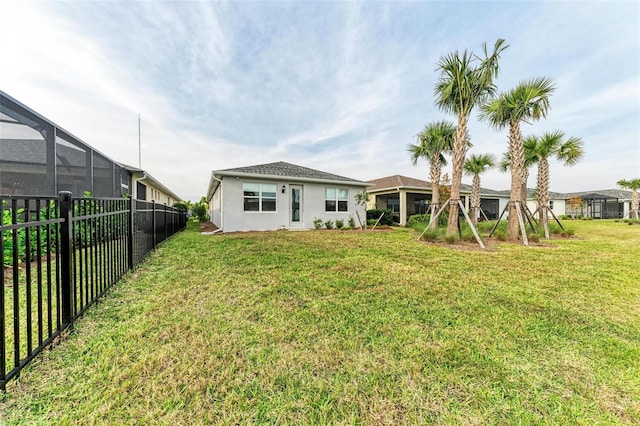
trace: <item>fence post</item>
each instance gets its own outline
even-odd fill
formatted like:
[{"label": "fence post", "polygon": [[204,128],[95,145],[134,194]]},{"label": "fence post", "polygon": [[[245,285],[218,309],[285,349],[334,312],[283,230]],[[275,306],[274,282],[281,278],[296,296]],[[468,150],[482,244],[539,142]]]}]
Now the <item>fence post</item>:
[{"label": "fence post", "polygon": [[60,215],[63,220],[60,224],[61,268],[61,302],[62,325],[64,327],[72,323],[74,316],[74,306],[75,308],[74,293],[72,283],[73,234],[73,226],[72,219],[73,209],[71,192],[67,191],[60,191],[59,194],[61,198],[60,209]]},{"label": "fence post", "polygon": [[135,207],[135,200],[131,196],[128,201],[129,206],[128,225],[128,230],[127,228],[128,236],[128,240],[127,246],[128,254],[127,258],[128,264],[128,270],[133,270],[134,266],[134,246],[135,248],[134,239],[134,229]]},{"label": "fence post", "polygon": [[155,250],[156,244],[156,217],[155,200],[152,200],[152,235],[153,237],[152,242],[153,246],[153,250]]},{"label": "fence post", "polygon": [[164,239],[165,241],[168,237],[167,232],[168,234],[167,217],[167,205],[165,202],[164,207],[164,227],[163,225],[164,231]]}]

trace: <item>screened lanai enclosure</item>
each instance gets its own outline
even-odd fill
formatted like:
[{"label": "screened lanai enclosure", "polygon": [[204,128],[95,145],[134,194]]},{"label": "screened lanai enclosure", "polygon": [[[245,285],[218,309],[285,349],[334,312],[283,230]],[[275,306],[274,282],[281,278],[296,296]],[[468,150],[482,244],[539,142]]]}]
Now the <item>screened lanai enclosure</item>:
[{"label": "screened lanai enclosure", "polygon": [[119,197],[130,193],[130,173],[118,164],[95,150],[88,145],[3,92],[0,90],[0,194],[9,195],[22,195],[55,196],[61,191],[69,191],[75,196],[90,192],[93,197]]}]

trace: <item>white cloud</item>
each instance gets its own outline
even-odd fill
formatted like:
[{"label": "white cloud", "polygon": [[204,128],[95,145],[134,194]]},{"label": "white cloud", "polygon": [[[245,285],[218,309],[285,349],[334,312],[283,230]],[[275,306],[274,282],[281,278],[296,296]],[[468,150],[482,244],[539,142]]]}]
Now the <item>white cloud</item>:
[{"label": "white cloud", "polygon": [[[184,198],[198,199],[206,190],[211,170],[283,160],[361,179],[369,179],[397,173],[426,179],[427,165],[411,166],[405,147],[426,123],[448,117],[433,106],[433,88],[437,58],[455,49],[480,52],[482,41],[490,45],[501,36],[512,46],[504,52],[499,86],[502,91],[523,79],[546,74],[559,84],[548,119],[523,128],[524,133],[538,133],[557,128],[585,140],[587,151],[584,161],[572,168],[552,166],[552,190],[574,191],[588,186],[611,187],[622,177],[640,176],[640,66],[637,62],[640,40],[637,18],[640,6],[633,3],[592,3],[580,5],[551,2],[519,4],[475,2],[275,2],[139,2],[127,3],[102,1],[69,3],[3,2],[0,7],[0,37],[3,41],[0,75],[3,90],[117,161],[137,165],[137,116],[142,116],[143,167]],[[475,152],[502,153],[506,148],[506,131],[496,132],[474,117],[469,124]],[[483,177],[483,186],[501,189],[509,187],[509,176],[492,170]]]}]

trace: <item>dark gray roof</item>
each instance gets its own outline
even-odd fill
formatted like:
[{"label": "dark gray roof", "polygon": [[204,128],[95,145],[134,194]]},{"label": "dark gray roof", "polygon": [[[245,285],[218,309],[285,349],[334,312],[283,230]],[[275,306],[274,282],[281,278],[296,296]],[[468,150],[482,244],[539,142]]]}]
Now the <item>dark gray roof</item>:
[{"label": "dark gray roof", "polygon": [[277,176],[293,178],[313,179],[331,181],[352,182],[365,183],[350,178],[309,168],[285,162],[270,163],[222,170],[215,171],[215,174],[222,176],[226,175],[247,174],[251,174],[269,176]]},{"label": "dark gray roof", "polygon": [[586,191],[582,192],[568,193],[563,195],[568,199],[571,198],[580,197],[586,200],[589,199],[613,199],[626,200],[631,199],[632,195],[632,191],[617,189],[607,189],[609,190]]}]

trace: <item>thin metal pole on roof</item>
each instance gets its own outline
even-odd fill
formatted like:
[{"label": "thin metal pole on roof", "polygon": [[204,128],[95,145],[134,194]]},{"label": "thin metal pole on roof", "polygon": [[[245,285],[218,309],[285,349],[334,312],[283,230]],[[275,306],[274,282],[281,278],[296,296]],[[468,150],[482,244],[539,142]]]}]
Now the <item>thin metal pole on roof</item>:
[{"label": "thin metal pole on roof", "polygon": [[138,116],[138,133],[139,151],[139,169],[141,169],[141,128],[140,113]]}]

